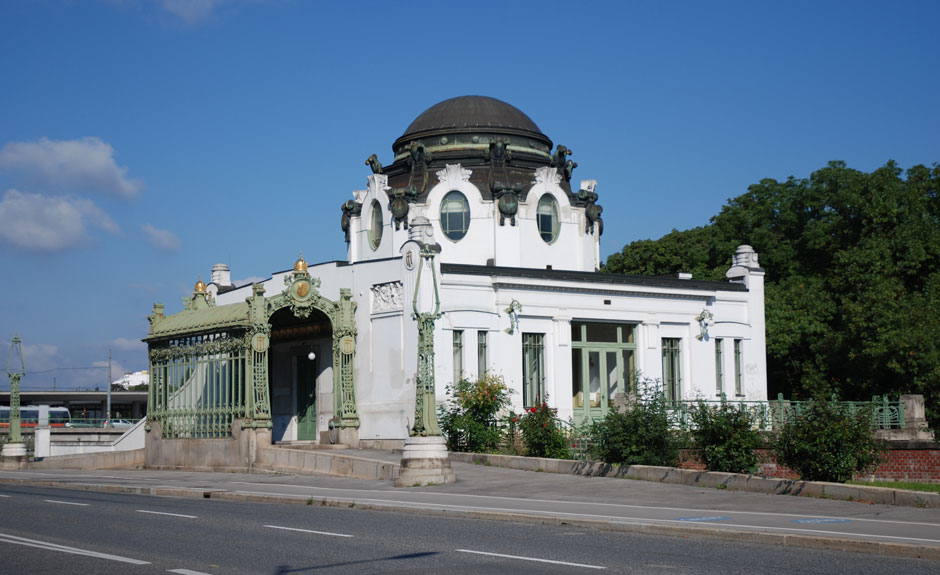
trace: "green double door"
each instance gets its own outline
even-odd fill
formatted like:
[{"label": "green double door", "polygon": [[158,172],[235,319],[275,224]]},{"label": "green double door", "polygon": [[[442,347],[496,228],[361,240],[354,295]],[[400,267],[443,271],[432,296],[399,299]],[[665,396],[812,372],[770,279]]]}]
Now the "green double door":
[{"label": "green double door", "polygon": [[297,440],[317,440],[316,380],[318,358],[312,361],[305,355],[298,355],[296,359],[296,379],[295,386],[296,392]]},{"label": "green double door", "polygon": [[573,349],[572,363],[573,371],[573,404],[575,425],[579,426],[604,417],[613,405],[614,395],[625,391],[625,373],[623,357],[620,350],[610,350],[591,348]]}]

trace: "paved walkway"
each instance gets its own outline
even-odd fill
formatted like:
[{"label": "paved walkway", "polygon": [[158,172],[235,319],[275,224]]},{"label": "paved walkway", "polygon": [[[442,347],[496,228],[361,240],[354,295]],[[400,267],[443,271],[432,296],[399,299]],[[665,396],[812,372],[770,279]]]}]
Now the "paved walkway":
[{"label": "paved walkway", "polygon": [[[0,494],[7,484],[24,483],[84,489],[231,499],[362,507],[432,514],[451,514],[507,520],[578,524],[605,529],[751,541],[785,545],[818,547],[940,559],[940,510],[744,492],[614,478],[590,477],[515,470],[453,462],[457,483],[419,488],[395,488],[390,481],[367,480],[325,476],[272,473],[245,474],[143,470],[61,470],[57,469],[0,471]],[[400,461],[399,452],[369,450],[334,450],[341,454],[393,462]]]}]

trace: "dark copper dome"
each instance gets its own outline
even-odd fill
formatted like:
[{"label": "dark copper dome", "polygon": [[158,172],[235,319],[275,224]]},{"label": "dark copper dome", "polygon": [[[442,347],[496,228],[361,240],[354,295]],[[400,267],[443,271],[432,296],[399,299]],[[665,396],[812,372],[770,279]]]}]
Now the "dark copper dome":
[{"label": "dark copper dome", "polygon": [[526,114],[514,106],[494,98],[482,96],[462,96],[443,101],[427,109],[415,119],[393,145],[393,149],[398,153],[402,146],[416,140],[428,141],[452,134],[468,134],[475,133],[514,136],[535,140],[551,149],[551,141]]}]

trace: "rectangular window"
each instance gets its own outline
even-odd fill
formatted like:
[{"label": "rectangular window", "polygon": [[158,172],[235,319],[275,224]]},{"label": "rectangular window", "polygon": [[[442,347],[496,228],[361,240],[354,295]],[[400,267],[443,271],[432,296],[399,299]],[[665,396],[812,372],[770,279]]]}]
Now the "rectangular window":
[{"label": "rectangular window", "polygon": [[716,373],[716,395],[720,397],[723,393],[723,375],[722,340],[721,338],[715,338],[715,351]]},{"label": "rectangular window", "polygon": [[662,338],[663,379],[664,391],[667,401],[675,401],[681,399],[681,371],[680,338]]},{"label": "rectangular window", "polygon": [[743,396],[743,384],[742,361],[742,340],[738,339],[734,339],[734,352],[735,374],[735,392],[737,396]]},{"label": "rectangular window", "polygon": [[538,403],[545,401],[544,384],[544,353],[543,334],[523,333],[523,403],[526,408],[531,407]]},{"label": "rectangular window", "polygon": [[487,343],[488,337],[488,332],[484,331],[478,331],[477,334],[478,346],[477,350],[478,370],[478,377],[482,377],[488,369]]},{"label": "rectangular window", "polygon": [[463,374],[463,330],[453,330],[453,382],[456,383],[462,378]]}]

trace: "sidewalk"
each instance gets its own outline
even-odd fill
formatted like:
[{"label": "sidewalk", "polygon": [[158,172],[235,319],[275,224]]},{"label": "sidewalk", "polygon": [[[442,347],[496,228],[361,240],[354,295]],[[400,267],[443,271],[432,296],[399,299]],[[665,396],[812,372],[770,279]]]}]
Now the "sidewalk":
[{"label": "sidewalk", "polygon": [[[606,477],[595,477],[517,470],[453,461],[457,483],[419,488],[395,488],[389,480],[262,472],[252,474],[145,470],[83,470],[43,469],[0,471],[0,492],[8,486],[20,484],[127,493],[352,507],[404,512],[584,526],[602,529],[845,550],[940,560],[940,509],[889,506],[862,502],[777,495]],[[392,451],[330,450],[337,455],[397,464],[401,455]]]}]

